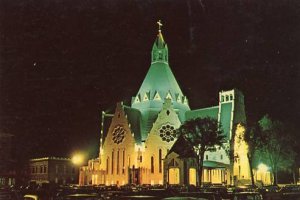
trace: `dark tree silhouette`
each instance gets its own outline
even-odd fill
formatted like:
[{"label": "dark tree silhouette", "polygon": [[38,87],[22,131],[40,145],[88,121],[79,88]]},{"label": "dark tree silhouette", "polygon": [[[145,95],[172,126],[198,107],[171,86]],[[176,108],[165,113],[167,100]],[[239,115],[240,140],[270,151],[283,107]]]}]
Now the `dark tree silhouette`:
[{"label": "dark tree silhouette", "polygon": [[189,120],[185,122],[181,126],[178,130],[178,133],[185,138],[185,139],[193,148],[195,152],[197,162],[198,170],[199,185],[201,186],[202,182],[202,178],[203,164],[204,154],[206,151],[215,150],[218,146],[222,146],[225,141],[225,136],[223,135],[223,131],[220,125],[217,120],[209,117],[199,118]]},{"label": "dark tree silhouette", "polygon": [[245,126],[244,124],[245,128],[245,140],[248,145],[248,151],[247,156],[249,163],[251,178],[251,182],[253,187],[255,184],[253,172],[253,162],[255,155],[256,152],[260,150],[265,142],[266,138],[263,138],[263,136],[261,133],[261,129],[258,123],[254,123],[256,124]]},{"label": "dark tree silhouette", "polygon": [[259,122],[261,129],[261,135],[265,139],[261,147],[261,151],[264,155],[265,159],[270,167],[273,175],[273,180],[272,181],[275,186],[278,182],[278,171],[281,169],[286,169],[291,168],[294,162],[295,162],[295,158],[296,154],[293,148],[293,139],[291,135],[288,131],[288,127],[280,121],[275,120],[271,119],[267,114]]}]

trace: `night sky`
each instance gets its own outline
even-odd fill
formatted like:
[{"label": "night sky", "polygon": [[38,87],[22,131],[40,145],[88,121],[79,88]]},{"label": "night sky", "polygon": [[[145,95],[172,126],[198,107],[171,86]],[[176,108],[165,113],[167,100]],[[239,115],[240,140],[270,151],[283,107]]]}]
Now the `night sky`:
[{"label": "night sky", "polygon": [[101,110],[113,113],[117,100],[129,104],[132,96],[135,96],[150,65],[150,54],[157,32],[157,20],[161,19],[164,25],[162,31],[169,48],[170,66],[174,73],[184,94],[188,96],[192,109],[217,105],[219,90],[238,88],[244,93],[248,122],[256,121],[267,113],[274,118],[297,125],[300,116],[299,95],[300,77],[299,71],[300,7],[300,0],[137,0],[0,0],[0,131],[15,135],[16,156],[24,159],[43,156],[70,156],[75,151],[87,152],[89,158],[97,156],[100,131]]}]

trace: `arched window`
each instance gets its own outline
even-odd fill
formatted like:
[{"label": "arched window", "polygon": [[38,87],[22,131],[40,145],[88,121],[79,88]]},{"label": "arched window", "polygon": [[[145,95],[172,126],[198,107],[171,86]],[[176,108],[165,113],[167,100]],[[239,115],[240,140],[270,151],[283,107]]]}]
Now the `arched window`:
[{"label": "arched window", "polygon": [[159,149],[159,173],[162,173],[162,151],[163,150]]},{"label": "arched window", "polygon": [[154,157],[152,155],[151,160],[151,173],[154,173]]},{"label": "arched window", "polygon": [[123,150],[122,161],[122,174],[126,173],[125,172],[125,150]]},{"label": "arched window", "polygon": [[108,175],[109,169],[109,158],[107,158],[106,163],[106,172]]},{"label": "arched window", "polygon": [[114,167],[114,151],[112,151],[112,155],[111,164],[111,174],[113,174],[114,170],[113,171]]},{"label": "arched window", "polygon": [[117,172],[115,173],[119,174],[119,149],[117,152]]}]

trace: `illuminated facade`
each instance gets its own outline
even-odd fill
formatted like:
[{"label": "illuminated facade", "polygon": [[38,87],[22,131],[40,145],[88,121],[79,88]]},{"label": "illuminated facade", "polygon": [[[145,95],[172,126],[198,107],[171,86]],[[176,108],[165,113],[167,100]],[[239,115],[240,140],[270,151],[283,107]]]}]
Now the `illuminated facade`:
[{"label": "illuminated facade", "polygon": [[[164,184],[171,181],[173,183],[183,183],[181,179],[182,169],[174,166],[167,171],[165,165],[170,165],[170,163],[166,163],[164,159],[174,144],[177,140],[175,131],[184,121],[192,118],[209,116],[216,119],[222,123],[228,142],[228,147],[231,143],[232,139],[232,132],[234,124],[246,121],[245,116],[244,103],[243,95],[237,90],[223,91],[219,93],[219,104],[213,107],[191,110],[189,106],[187,97],[182,92],[169,66],[168,57],[168,47],[164,40],[160,28],[158,34],[153,46],[151,56],[151,65],[143,82],[139,90],[136,95],[132,97],[131,105],[126,105],[118,102],[114,114],[102,113],[102,127],[100,141],[100,149],[99,158],[89,161],[89,165],[81,168],[79,184],[83,185],[88,184],[116,184],[121,185],[130,183],[139,184]],[[220,149],[215,152],[206,152],[205,157],[204,182],[210,182],[223,183],[229,181],[229,172],[228,168],[232,165],[224,149]],[[196,184],[196,175],[195,164],[192,160],[188,166],[190,166],[185,175],[189,177],[189,184]],[[170,154],[176,157],[176,153]],[[171,158],[169,162],[174,162]]]}]

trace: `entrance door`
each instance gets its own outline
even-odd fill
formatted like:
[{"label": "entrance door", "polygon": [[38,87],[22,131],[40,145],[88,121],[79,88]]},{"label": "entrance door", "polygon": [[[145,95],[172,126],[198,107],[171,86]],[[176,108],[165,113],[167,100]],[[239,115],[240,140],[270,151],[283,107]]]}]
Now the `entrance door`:
[{"label": "entrance door", "polygon": [[189,171],[189,184],[192,185],[196,185],[196,169],[194,168],[190,168]]},{"label": "entrance door", "polygon": [[180,180],[179,175],[180,177],[179,168],[170,168],[169,171],[169,184],[180,184]]}]

